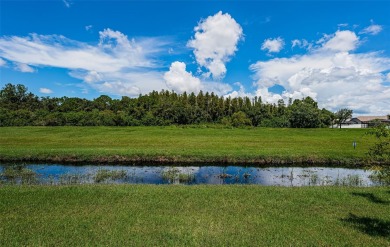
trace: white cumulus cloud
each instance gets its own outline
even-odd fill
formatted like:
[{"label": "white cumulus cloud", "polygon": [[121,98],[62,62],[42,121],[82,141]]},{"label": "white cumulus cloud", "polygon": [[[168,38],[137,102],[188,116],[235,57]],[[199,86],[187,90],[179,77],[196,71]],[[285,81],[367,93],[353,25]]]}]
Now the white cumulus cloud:
[{"label": "white cumulus cloud", "polygon": [[243,37],[243,32],[241,26],[228,14],[223,14],[221,11],[216,14],[200,21],[195,28],[195,37],[188,42],[187,46],[194,49],[194,53],[197,63],[208,71],[205,75],[207,76],[211,76],[215,79],[221,79],[226,73],[226,68],[225,64],[227,63],[237,50],[238,41]]},{"label": "white cumulus cloud", "polygon": [[283,48],[285,43],[284,44],[284,40],[280,37],[273,39],[272,38],[264,40],[264,41],[261,46],[261,50],[264,50],[270,53],[276,53],[280,52]]},{"label": "white cumulus cloud", "polygon": [[40,92],[44,94],[50,94],[54,92],[50,89],[46,88],[40,88],[39,91]]},{"label": "white cumulus cloud", "polygon": [[213,92],[217,95],[225,95],[232,91],[232,87],[229,84],[221,82],[209,81],[206,81],[202,82],[202,90],[206,92]]},{"label": "white cumulus cloud", "polygon": [[194,77],[191,72],[187,72],[186,69],[186,64],[182,62],[176,61],[171,64],[169,71],[164,74],[164,80],[165,80],[168,87],[180,93],[185,92],[196,92],[200,91],[201,87],[201,83],[199,78]]},{"label": "white cumulus cloud", "polygon": [[219,95],[224,95],[231,91],[232,89],[230,85],[225,83],[205,80],[202,80],[195,76],[191,72],[187,72],[186,68],[186,64],[182,62],[176,61],[171,64],[169,71],[164,74],[164,79],[168,87],[168,88],[180,93],[187,92],[192,92],[197,93],[201,90],[209,92],[213,92]]},{"label": "white cumulus cloud", "polygon": [[224,96],[227,97],[235,98],[242,97],[247,97],[251,98],[255,96],[251,93],[246,92],[245,87],[239,82],[237,82],[233,84],[239,87],[239,90],[237,90],[233,91],[226,95]]},{"label": "white cumulus cloud", "polygon": [[359,39],[357,35],[353,32],[348,30],[343,30],[345,31],[338,31],[334,34],[330,35],[323,35],[325,36],[316,43],[320,44],[322,49],[334,52],[345,52],[352,51],[356,49],[359,43]]},{"label": "white cumulus cloud", "polygon": [[[274,102],[281,98],[301,98],[309,96],[318,101],[320,106],[331,110],[335,110],[345,107],[353,109],[356,114],[387,114],[390,103],[390,87],[384,85],[385,78],[384,73],[390,70],[390,58],[378,52],[354,53],[359,44],[359,38],[353,31],[339,31],[330,35],[326,35],[316,42],[317,46],[305,54],[288,57],[271,59],[267,61],[259,61],[249,67],[254,73],[255,82],[258,86],[257,95],[263,97],[264,101]],[[269,93],[268,88],[277,84],[283,86],[286,90],[281,94]]]},{"label": "white cumulus cloud", "polygon": [[69,69],[69,74],[74,77],[82,80],[90,86],[104,93],[135,96],[141,93],[147,93],[153,90],[167,89],[163,79],[163,73],[159,71],[160,66],[155,57],[166,49],[163,47],[167,44],[166,40],[155,38],[142,39],[138,41],[130,39],[123,33],[109,29],[99,32],[99,39],[98,44],[94,45],[72,40],[60,35],[44,35],[32,34],[26,37],[12,36],[6,36],[0,37],[0,57],[12,62],[15,64],[15,69],[26,72],[34,72],[33,66],[48,67],[55,67]]}]

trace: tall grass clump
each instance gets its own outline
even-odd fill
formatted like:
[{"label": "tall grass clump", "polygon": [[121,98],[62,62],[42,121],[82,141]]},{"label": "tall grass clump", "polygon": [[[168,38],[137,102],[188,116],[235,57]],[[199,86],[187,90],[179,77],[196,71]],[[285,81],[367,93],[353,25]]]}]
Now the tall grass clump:
[{"label": "tall grass clump", "polygon": [[6,167],[2,173],[0,173],[0,179],[3,183],[18,184],[36,184],[38,180],[37,178],[38,174],[32,170],[20,165],[14,166]]},{"label": "tall grass clump", "polygon": [[100,171],[99,169],[94,178],[95,183],[100,183],[105,182],[109,180],[113,181],[121,179],[125,179],[127,176],[127,172],[124,170],[118,170],[120,171],[115,170],[101,169]]},{"label": "tall grass clump", "polygon": [[192,173],[188,172],[184,172],[177,168],[173,167],[166,170],[162,171],[161,175],[163,179],[164,180],[168,181],[170,183],[190,183],[194,181],[195,179],[195,175]]}]

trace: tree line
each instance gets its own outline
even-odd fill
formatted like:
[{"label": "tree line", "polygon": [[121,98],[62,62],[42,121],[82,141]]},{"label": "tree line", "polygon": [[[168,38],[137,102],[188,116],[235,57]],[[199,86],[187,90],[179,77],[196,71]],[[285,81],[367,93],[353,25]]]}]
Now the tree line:
[{"label": "tree line", "polygon": [[92,100],[74,97],[39,97],[28,91],[27,87],[20,85],[7,84],[0,90],[0,126],[141,126],[160,126],[176,124],[181,125],[188,125],[210,123],[221,124],[235,127],[246,126],[277,127],[308,128],[318,128],[330,126],[335,120],[335,114],[325,109],[319,109],[317,103],[310,97],[294,100],[290,99],[287,103],[280,99],[277,104],[266,103],[262,101],[261,97],[240,97],[234,98],[217,96],[213,93],[206,92],[178,94],[172,91],[163,90],[159,92],[155,91],[145,95],[139,95],[138,99],[124,96],[119,99],[113,99],[105,94]]}]

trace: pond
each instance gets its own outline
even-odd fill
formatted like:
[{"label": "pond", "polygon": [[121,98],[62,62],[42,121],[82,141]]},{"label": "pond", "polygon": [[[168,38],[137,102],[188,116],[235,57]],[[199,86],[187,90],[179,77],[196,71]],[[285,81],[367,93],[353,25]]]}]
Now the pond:
[{"label": "pond", "polygon": [[9,165],[4,164],[0,164],[0,184],[44,184],[49,185],[72,184],[110,183],[149,184],[186,184],[190,185],[197,184],[252,184],[270,186],[326,186],[330,185],[341,186],[377,186],[382,184],[374,178],[372,172],[362,169],[335,168],[325,167],[266,167],[230,166],[159,166],[89,165],[47,164]]}]

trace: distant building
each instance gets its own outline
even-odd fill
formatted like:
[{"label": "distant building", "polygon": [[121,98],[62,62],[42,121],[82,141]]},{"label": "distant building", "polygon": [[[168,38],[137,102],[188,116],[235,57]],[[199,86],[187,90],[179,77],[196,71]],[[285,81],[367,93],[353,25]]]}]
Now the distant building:
[{"label": "distant building", "polygon": [[[388,116],[365,116],[355,117],[348,120],[344,123],[342,123],[341,127],[344,128],[366,128],[374,126],[379,122],[383,123],[388,124],[390,125],[390,115],[386,115]],[[333,126],[336,127],[338,126]]]}]

